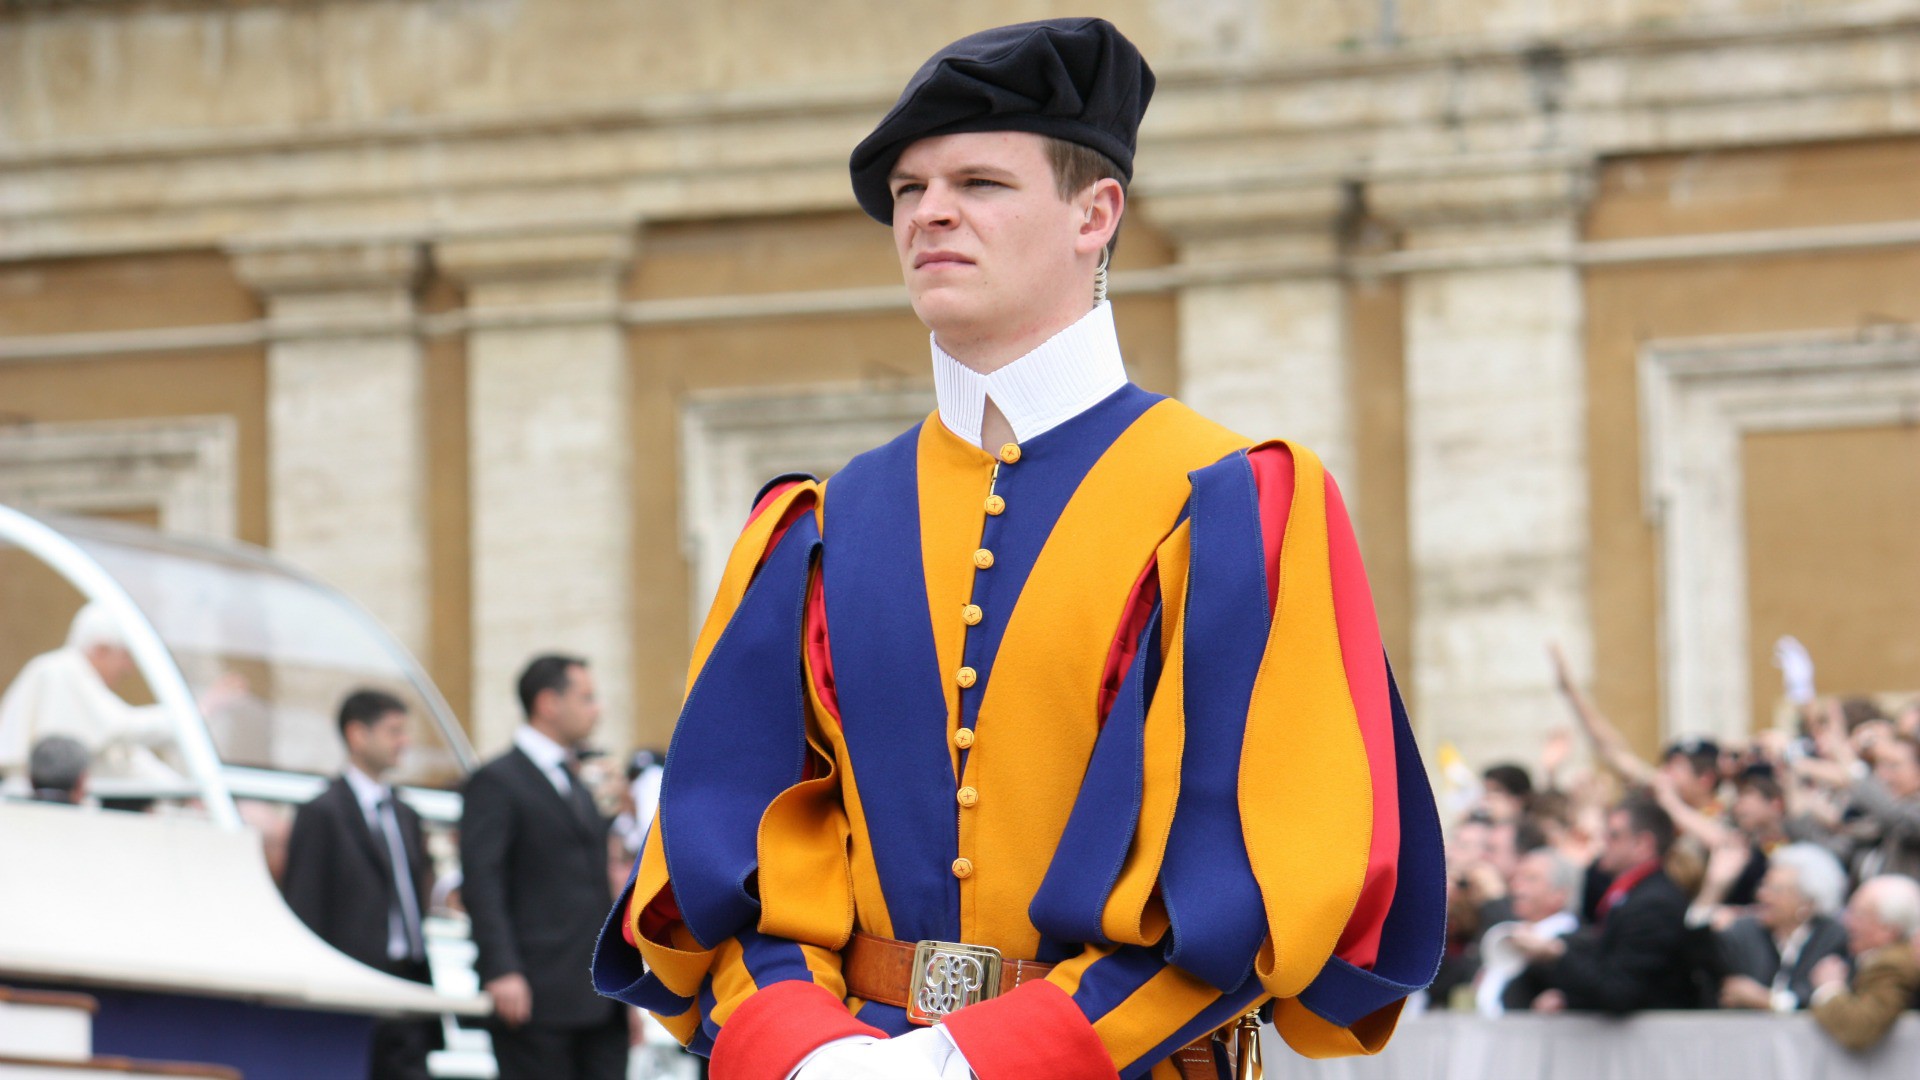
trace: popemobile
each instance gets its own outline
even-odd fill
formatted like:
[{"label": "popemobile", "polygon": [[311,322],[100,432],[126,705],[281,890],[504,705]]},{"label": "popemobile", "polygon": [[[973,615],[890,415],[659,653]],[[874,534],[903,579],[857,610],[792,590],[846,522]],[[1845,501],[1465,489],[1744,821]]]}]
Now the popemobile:
[{"label": "popemobile", "polygon": [[[56,516],[0,506],[0,690],[24,679],[57,680],[61,637],[82,607],[109,618],[133,663],[111,705],[139,718],[143,741],[160,749],[96,755],[82,808],[31,800],[22,762],[28,735],[0,719],[0,1067],[0,1080],[32,1077],[309,1078],[362,1075],[376,1020],[407,1016],[438,1018],[446,1046],[428,1059],[435,1077],[492,1077],[494,1067],[485,1030],[467,1025],[491,1010],[473,972],[473,949],[457,899],[458,790],[478,759],[445,701],[416,660],[379,622],[349,598],[264,550],[241,544],[190,539],[105,520]],[[349,689],[381,689],[407,703],[412,742],[393,779],[398,795],[421,814],[438,883],[424,931],[432,984],[392,977],[347,957],[310,931],[283,901],[272,873],[294,808],[319,794],[344,760],[334,711]]]}]

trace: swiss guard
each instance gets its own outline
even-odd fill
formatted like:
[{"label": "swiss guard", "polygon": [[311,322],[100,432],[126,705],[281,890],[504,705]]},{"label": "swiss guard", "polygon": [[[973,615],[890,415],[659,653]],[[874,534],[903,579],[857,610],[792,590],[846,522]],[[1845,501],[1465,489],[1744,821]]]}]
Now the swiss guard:
[{"label": "swiss guard", "polygon": [[1435,802],[1384,653],[1366,576],[1337,485],[1306,446],[1245,438],[1127,380],[1104,277],[1154,76],[1134,46],[1103,19],[1061,19],[988,29],[932,56],[850,160],[854,193],[865,212],[891,229],[915,312],[930,328],[937,412],[822,483],[799,476],[773,481],[752,510],[698,641],[651,833],[600,940],[593,973],[599,991],[651,1011],[725,1080],[1217,1078],[1256,1075],[1259,1025],[1268,1021],[1295,1052],[1315,1057],[1376,1053],[1389,1040],[1405,999],[1432,980],[1443,949],[1445,874]]}]

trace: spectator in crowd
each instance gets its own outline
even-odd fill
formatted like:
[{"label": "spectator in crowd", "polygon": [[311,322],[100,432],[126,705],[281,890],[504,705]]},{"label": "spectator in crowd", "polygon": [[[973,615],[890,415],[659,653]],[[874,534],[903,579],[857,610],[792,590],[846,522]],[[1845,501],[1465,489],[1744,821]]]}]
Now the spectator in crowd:
[{"label": "spectator in crowd", "polygon": [[1509,823],[1518,821],[1527,814],[1534,791],[1530,775],[1522,765],[1508,762],[1491,766],[1482,772],[1482,805],[1495,823]]},{"label": "spectator in crowd", "polygon": [[1861,727],[1851,737],[1840,731],[1839,721],[1829,720],[1815,739],[1823,756],[1795,761],[1795,770],[1843,797],[1852,815],[1837,830],[1849,847],[1855,876],[1861,880],[1887,872],[1920,878],[1920,741],[1897,733],[1885,722]]},{"label": "spectator in crowd", "polygon": [[1829,957],[1846,955],[1847,932],[1833,916],[1842,909],[1847,885],[1845,871],[1829,851],[1811,844],[1794,844],[1776,851],[1758,891],[1754,914],[1739,920],[1719,935],[1718,942],[1727,974],[1721,983],[1719,1000],[1722,1007],[1790,1012],[1807,1007],[1813,994],[1811,975],[1817,963]]},{"label": "spectator in crowd", "polygon": [[1547,988],[1533,1001],[1535,1011],[1592,1010],[1621,1014],[1648,1009],[1690,1008],[1698,1002],[1685,947],[1687,899],[1662,867],[1675,838],[1673,821],[1652,799],[1640,794],[1623,799],[1608,815],[1600,863],[1614,878],[1596,906],[1600,926],[1571,938],[1550,937],[1523,929],[1507,939],[1538,971],[1529,974]]},{"label": "spectator in crowd", "polygon": [[1855,966],[1850,980],[1846,962],[1833,956],[1817,964],[1812,974],[1814,988],[1810,1010],[1821,1027],[1841,1045],[1856,1052],[1868,1049],[1882,1040],[1920,988],[1920,965],[1911,948],[1920,926],[1920,884],[1902,875],[1879,875],[1860,884],[1847,908],[1845,922]]},{"label": "spectator in crowd", "polygon": [[[349,761],[342,774],[296,813],[288,843],[282,890],[289,907],[322,939],[363,964],[402,978],[430,983],[423,926],[434,882],[420,815],[396,796],[384,779],[399,763],[412,743],[407,706],[392,694],[364,688],[347,695],[337,712],[337,724]],[[439,1024],[431,1019],[410,1018],[381,1021],[373,1033],[369,1080],[426,1080],[428,1053],[439,1044]]]},{"label": "spectator in crowd", "polygon": [[90,756],[85,746],[76,739],[62,735],[50,735],[39,740],[34,746],[29,759],[29,777],[33,801],[78,805],[85,799]]},{"label": "spectator in crowd", "polygon": [[626,1074],[629,1031],[628,1008],[595,992],[589,976],[593,947],[614,894],[608,876],[609,830],[578,770],[579,751],[601,715],[592,675],[583,659],[551,654],[531,660],[519,679],[518,692],[527,723],[515,732],[513,747],[475,772],[466,786],[460,845],[464,876],[462,892],[478,953],[476,969],[497,1010],[491,1031],[501,1080],[617,1080]]},{"label": "spectator in crowd", "polygon": [[1581,880],[1581,870],[1553,849],[1541,847],[1522,855],[1511,881],[1510,892],[1513,920],[1492,926],[1481,941],[1482,966],[1475,994],[1477,1010],[1484,1016],[1498,1016],[1508,1010],[1527,1010],[1540,991],[1537,981],[1520,977],[1528,971],[1527,956],[1507,942],[1513,934],[1524,931],[1539,939],[1562,939],[1578,929],[1578,920],[1574,912]]}]

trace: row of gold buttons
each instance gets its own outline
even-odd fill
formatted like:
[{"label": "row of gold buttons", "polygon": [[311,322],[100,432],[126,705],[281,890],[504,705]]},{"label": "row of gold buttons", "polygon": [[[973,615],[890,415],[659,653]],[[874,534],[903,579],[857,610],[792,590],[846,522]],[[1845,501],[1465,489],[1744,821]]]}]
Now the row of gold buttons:
[{"label": "row of gold buttons", "polygon": [[[1005,499],[994,491],[1002,464],[1011,466],[1021,458],[1020,448],[1014,442],[1001,446],[997,456],[1000,464],[995,465],[984,507],[987,515],[996,517],[1004,513],[1007,505]],[[974,808],[980,799],[978,789],[966,785],[956,791],[956,802],[962,810]],[[984,617],[983,609],[978,604],[968,603],[962,607],[961,617],[967,627],[977,626]],[[963,665],[956,673],[956,683],[962,690],[974,687],[979,675],[973,667]],[[989,548],[981,547],[973,554],[973,563],[978,570],[989,570],[994,564],[994,554]],[[955,878],[964,880],[972,875],[974,868],[972,861],[962,856],[952,863],[951,870]],[[953,735],[954,744],[961,750],[969,749],[975,742],[975,732],[966,728],[959,728]]]}]

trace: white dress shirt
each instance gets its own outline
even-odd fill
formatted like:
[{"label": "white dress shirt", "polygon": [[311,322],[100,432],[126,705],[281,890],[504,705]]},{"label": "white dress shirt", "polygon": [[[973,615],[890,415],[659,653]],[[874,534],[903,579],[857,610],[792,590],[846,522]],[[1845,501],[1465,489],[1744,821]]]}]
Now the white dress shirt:
[{"label": "white dress shirt", "polygon": [[514,744],[532,760],[548,778],[563,797],[570,796],[572,785],[566,766],[573,756],[567,749],[543,733],[528,725],[523,725],[514,732]]},{"label": "white dress shirt", "polygon": [[935,388],[941,421],[951,432],[973,445],[979,446],[986,400],[991,398],[1010,425],[1018,442],[1031,439],[1082,413],[1125,385],[1128,380],[1119,349],[1110,303],[1101,302],[1079,320],[1019,359],[988,374],[977,373],[949,355],[930,337]]},{"label": "white dress shirt", "polygon": [[[353,792],[371,831],[387,853],[395,873],[395,889],[398,906],[389,908],[388,956],[390,960],[405,960],[415,949],[410,939],[418,930],[418,898],[392,802],[394,795],[391,788],[373,779],[351,764],[344,770],[344,778]],[[402,911],[409,908],[415,913],[411,919]]]}]

